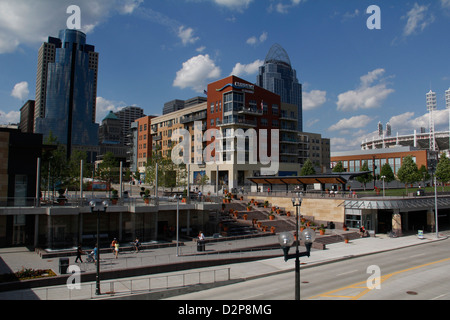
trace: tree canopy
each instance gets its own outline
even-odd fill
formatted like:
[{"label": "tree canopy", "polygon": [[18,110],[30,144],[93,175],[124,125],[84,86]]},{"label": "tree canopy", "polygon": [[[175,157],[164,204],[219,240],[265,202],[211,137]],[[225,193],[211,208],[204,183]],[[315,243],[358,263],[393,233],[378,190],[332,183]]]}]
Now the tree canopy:
[{"label": "tree canopy", "polygon": [[314,168],[314,166],[311,160],[309,159],[307,159],[303,165],[302,169],[301,167],[300,175],[303,176],[313,175],[317,173],[316,172]]},{"label": "tree canopy", "polygon": [[404,183],[405,185],[414,183],[421,180],[422,178],[416,163],[414,161],[411,155],[409,155],[403,158],[403,162],[397,173],[397,176],[400,182]]},{"label": "tree canopy", "polygon": [[450,159],[443,153],[440,158],[439,162],[436,169],[435,175],[437,180],[442,183],[448,183],[450,180]]}]

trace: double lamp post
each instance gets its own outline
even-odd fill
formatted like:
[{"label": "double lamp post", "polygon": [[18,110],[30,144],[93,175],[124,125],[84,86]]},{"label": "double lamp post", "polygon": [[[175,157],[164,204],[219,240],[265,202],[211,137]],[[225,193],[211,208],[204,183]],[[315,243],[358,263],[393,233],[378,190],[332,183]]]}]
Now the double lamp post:
[{"label": "double lamp post", "polygon": [[[311,230],[310,228],[306,228],[301,234],[299,232],[299,208],[301,205],[302,201],[301,197],[297,193],[297,198],[292,198],[292,203],[296,208],[296,234],[295,232],[296,237],[290,232],[285,232],[280,234],[278,238],[284,253],[284,257],[285,261],[295,258],[295,300],[300,300],[300,257],[308,256],[309,258],[312,245],[315,239],[315,231]],[[306,252],[299,253],[299,243],[301,239],[305,242]],[[295,244],[296,250],[295,254],[289,254],[289,249],[293,244],[295,240]],[[301,235],[299,238],[297,235]]]},{"label": "double lamp post", "polygon": [[95,295],[101,295],[100,284],[100,230],[100,214],[101,212],[105,213],[109,203],[107,200],[101,202],[98,200],[93,200],[89,202],[89,204],[91,209],[91,213],[97,212],[97,233],[96,238],[97,236],[96,253],[95,259],[96,263],[96,290]]}]

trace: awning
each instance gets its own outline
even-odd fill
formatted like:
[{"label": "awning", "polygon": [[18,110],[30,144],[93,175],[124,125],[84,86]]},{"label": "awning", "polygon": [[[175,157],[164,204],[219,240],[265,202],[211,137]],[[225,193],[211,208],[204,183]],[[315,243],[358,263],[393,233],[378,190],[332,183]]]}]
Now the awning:
[{"label": "awning", "polygon": [[368,173],[372,173],[370,170],[365,172],[361,172],[345,173],[347,172],[315,175],[301,176],[287,176],[283,177],[269,176],[264,176],[246,178],[250,181],[256,184],[283,185],[303,185],[324,184],[344,184],[358,176],[364,175]]},{"label": "awning", "polygon": [[[346,200],[339,205],[344,207],[347,209],[368,209],[391,210],[395,209],[404,210],[420,210],[433,209],[434,211],[435,205],[435,201],[434,197],[414,197],[416,198],[402,199],[386,199],[386,198],[378,200],[358,199]],[[437,202],[438,208],[450,208],[450,197],[438,197]]]}]

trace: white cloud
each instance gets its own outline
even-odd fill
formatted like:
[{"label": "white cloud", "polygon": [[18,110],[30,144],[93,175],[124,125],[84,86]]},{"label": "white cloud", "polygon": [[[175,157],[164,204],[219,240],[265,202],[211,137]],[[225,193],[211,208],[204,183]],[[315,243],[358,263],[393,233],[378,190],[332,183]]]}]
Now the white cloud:
[{"label": "white cloud", "polygon": [[185,26],[180,26],[178,30],[178,36],[182,41],[183,45],[193,44],[194,43],[199,40],[199,37],[195,37],[194,34],[194,30],[191,28],[185,28]]},{"label": "white cloud", "polygon": [[272,4],[269,6],[268,11],[271,12],[274,10],[279,13],[283,14],[287,14],[291,8],[293,8],[299,5],[302,1],[304,2],[307,0],[291,0],[287,2],[289,3],[285,3],[281,1],[274,5]]},{"label": "white cloud", "polygon": [[28,86],[28,82],[24,81],[23,82],[17,83],[14,87],[10,95],[22,101],[28,98],[29,92]]},{"label": "white cloud", "polygon": [[351,90],[338,95],[337,109],[341,111],[346,111],[375,108],[379,107],[388,96],[395,91],[392,89],[387,88],[387,85],[384,79],[380,79],[379,84],[371,85],[376,81],[385,73],[385,69],[377,69],[363,76],[360,78],[361,82],[360,86],[355,90]]},{"label": "white cloud", "polygon": [[360,12],[358,9],[356,9],[352,12],[347,12],[343,14],[343,19],[345,20],[352,19],[359,16]]},{"label": "white cloud", "polygon": [[330,139],[330,143],[331,151],[334,152],[345,151],[352,150],[356,150],[361,148],[361,144],[360,146],[361,141],[357,139],[352,138],[350,139],[339,137],[331,137]]},{"label": "white cloud", "polygon": [[264,65],[264,61],[258,59],[253,62],[249,64],[245,64],[237,63],[233,69],[230,75],[234,75],[239,77],[243,76],[256,74],[258,71],[260,66]]},{"label": "white cloud", "polygon": [[315,109],[323,105],[326,101],[326,97],[327,91],[313,90],[309,92],[303,92],[302,96],[303,102],[302,101],[303,110],[306,110],[304,111]]},{"label": "white cloud", "polygon": [[[57,36],[59,31],[67,27],[66,21],[71,16],[66,13],[67,7],[74,4],[74,0],[41,0],[37,1],[27,0],[2,0],[0,3],[0,53],[14,52],[21,44],[30,45],[35,45],[47,40],[48,36]],[[87,33],[92,32],[96,27],[115,13],[124,14],[130,14],[144,1],[140,0],[99,0],[95,1],[87,0],[79,0],[75,3],[80,7],[81,13],[81,30]]]},{"label": "white cloud", "polygon": [[[412,9],[406,14],[407,22],[403,32],[404,36],[408,36],[414,34],[418,32],[418,30],[422,31],[429,25],[434,22],[435,18],[433,14],[429,14],[428,11],[429,6],[423,5],[419,6],[416,2]],[[449,1],[443,1],[442,4],[444,5]]]},{"label": "white cloud", "polygon": [[190,88],[197,92],[202,93],[206,88],[208,80],[213,79],[220,77],[221,69],[215,65],[215,62],[207,55],[200,55],[193,57],[187,61],[182,64],[182,68],[177,72],[176,77],[173,83],[173,86],[178,87],[182,89],[186,88]]},{"label": "white cloud", "polygon": [[342,119],[337,123],[331,126],[328,130],[331,131],[335,131],[351,129],[356,129],[366,127],[373,119],[366,115],[362,115],[358,116],[355,116],[348,119]]},{"label": "white cloud", "polygon": [[97,97],[96,100],[96,123],[101,123],[102,121],[110,111],[116,112],[120,110],[126,106],[125,102],[120,102],[108,100],[102,97]]},{"label": "white cloud", "polygon": [[119,12],[121,12],[123,14],[132,14],[140,5],[140,4],[144,2],[144,0],[122,0],[123,3],[121,9],[119,6]]},{"label": "white cloud", "polygon": [[0,124],[15,124],[19,123],[20,119],[20,112],[18,111],[11,111],[7,113],[0,111]]},{"label": "white cloud", "polygon": [[[394,116],[389,120],[393,131],[397,132],[400,134],[412,134],[415,129],[419,132],[421,127],[429,129],[429,112],[422,115],[416,116],[414,112],[405,112],[405,113]],[[449,112],[446,108],[441,110],[437,110],[433,112],[433,117],[436,131],[442,130],[444,131],[448,131],[449,119]]]},{"label": "white cloud", "polygon": [[206,48],[205,46],[202,46],[196,49],[196,51],[200,53],[204,51]]},{"label": "white cloud", "polygon": [[212,0],[218,5],[226,7],[232,10],[243,11],[243,10],[248,8],[249,6],[253,1],[254,0]]},{"label": "white cloud", "polygon": [[262,43],[266,41],[268,37],[268,33],[267,32],[263,32],[259,37],[253,36],[248,39],[247,39],[246,43],[250,45],[256,45]]}]

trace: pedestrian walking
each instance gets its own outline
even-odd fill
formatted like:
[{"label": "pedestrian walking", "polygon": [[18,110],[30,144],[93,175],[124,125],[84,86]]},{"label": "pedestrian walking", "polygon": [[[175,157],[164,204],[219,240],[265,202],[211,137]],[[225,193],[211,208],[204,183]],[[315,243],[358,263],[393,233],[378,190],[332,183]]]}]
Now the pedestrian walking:
[{"label": "pedestrian walking", "polygon": [[81,255],[83,254],[83,249],[82,251],[81,245],[78,245],[77,252],[76,256],[75,263],[77,263],[79,259],[81,262],[82,264],[83,262]]},{"label": "pedestrian walking", "polygon": [[94,261],[96,265],[98,261],[98,248],[97,243],[94,248]]},{"label": "pedestrian walking", "polygon": [[118,258],[119,250],[119,243],[120,242],[116,241],[115,246],[115,252],[114,252],[116,260]]},{"label": "pedestrian walking", "polygon": [[135,252],[138,253],[139,251],[140,243],[138,238],[137,237],[134,243],[135,248]]},{"label": "pedestrian walking", "polygon": [[117,239],[115,237],[111,243],[111,249],[113,254],[115,254],[115,244],[117,243]]}]

